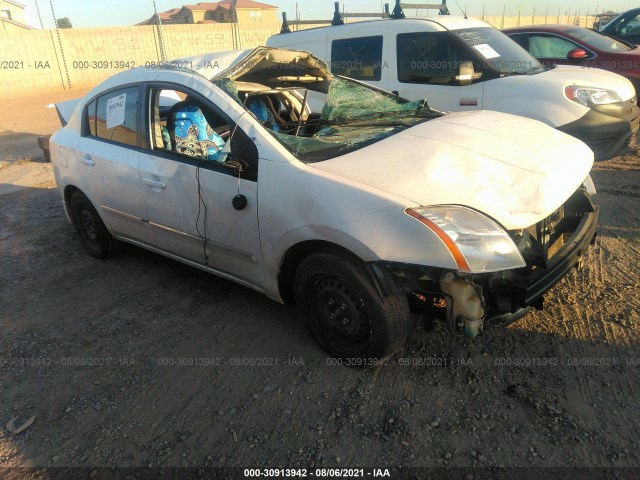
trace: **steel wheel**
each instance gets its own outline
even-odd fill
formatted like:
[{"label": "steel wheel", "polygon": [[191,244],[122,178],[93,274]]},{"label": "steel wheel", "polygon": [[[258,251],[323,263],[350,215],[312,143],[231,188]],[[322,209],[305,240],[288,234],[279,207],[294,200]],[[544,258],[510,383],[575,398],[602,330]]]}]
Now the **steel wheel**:
[{"label": "steel wheel", "polygon": [[363,299],[359,296],[346,284],[345,280],[331,275],[323,274],[317,276],[313,284],[315,300],[311,306],[313,319],[318,329],[326,338],[328,342],[335,344],[337,348],[357,355],[358,351],[368,342],[371,334],[371,327],[367,311]]},{"label": "steel wheel", "polygon": [[410,322],[409,309],[406,295],[402,292],[381,298],[363,264],[350,258],[334,253],[324,252],[311,255],[301,262],[296,271],[294,282],[295,297],[300,312],[310,332],[322,347],[334,356],[342,358],[380,358],[390,354],[404,343]]},{"label": "steel wheel", "polygon": [[71,194],[70,205],[70,215],[84,246],[88,253],[97,258],[106,258],[113,249],[115,241],[108,231],[94,207],[85,195],[78,191]]}]

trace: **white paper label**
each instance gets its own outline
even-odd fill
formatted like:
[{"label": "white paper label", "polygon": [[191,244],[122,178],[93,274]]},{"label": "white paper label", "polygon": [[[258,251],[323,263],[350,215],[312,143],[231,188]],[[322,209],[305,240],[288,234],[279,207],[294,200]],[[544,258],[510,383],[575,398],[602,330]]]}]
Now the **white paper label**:
[{"label": "white paper label", "polygon": [[479,44],[472,47],[475,49],[486,59],[490,59],[500,57],[500,54],[493,49],[490,45],[486,44]]},{"label": "white paper label", "polygon": [[125,123],[125,118],[126,93],[107,100],[106,125],[107,129],[114,128]]}]

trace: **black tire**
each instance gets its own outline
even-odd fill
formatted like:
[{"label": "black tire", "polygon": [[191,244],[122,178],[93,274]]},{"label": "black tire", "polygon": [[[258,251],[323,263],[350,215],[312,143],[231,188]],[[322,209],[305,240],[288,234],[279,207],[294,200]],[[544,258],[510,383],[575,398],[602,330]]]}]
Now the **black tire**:
[{"label": "black tire", "polygon": [[84,246],[88,253],[97,258],[103,259],[108,257],[115,245],[115,241],[108,231],[94,207],[85,195],[78,191],[71,195],[70,202],[71,218]]},{"label": "black tire", "polygon": [[398,293],[382,298],[379,294],[363,265],[341,255],[327,252],[313,254],[303,260],[297,269],[294,280],[294,288],[297,307],[309,330],[318,343],[333,356],[346,359],[385,358],[404,345],[411,323],[408,302],[405,293]]}]

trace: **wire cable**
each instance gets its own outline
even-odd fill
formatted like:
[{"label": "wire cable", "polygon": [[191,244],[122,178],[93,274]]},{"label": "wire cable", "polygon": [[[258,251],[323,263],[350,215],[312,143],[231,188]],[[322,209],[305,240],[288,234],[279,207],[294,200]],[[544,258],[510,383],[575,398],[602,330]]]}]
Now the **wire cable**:
[{"label": "wire cable", "polygon": [[[196,167],[196,179],[197,183],[198,203],[198,211],[195,228],[202,242],[205,266],[208,266],[208,257],[206,248],[207,236],[207,206],[202,195],[201,185],[200,178],[200,167],[199,163]],[[203,214],[203,220],[204,222],[203,233],[200,232],[199,226],[199,220],[202,212]]]}]

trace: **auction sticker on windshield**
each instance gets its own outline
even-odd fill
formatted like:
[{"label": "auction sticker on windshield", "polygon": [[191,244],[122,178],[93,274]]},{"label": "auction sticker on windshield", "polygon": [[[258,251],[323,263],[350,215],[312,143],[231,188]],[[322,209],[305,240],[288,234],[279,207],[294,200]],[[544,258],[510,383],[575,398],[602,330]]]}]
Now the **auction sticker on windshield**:
[{"label": "auction sticker on windshield", "polygon": [[500,57],[500,54],[493,49],[490,45],[486,44],[479,44],[472,47],[477,50],[485,59],[490,59]]}]

